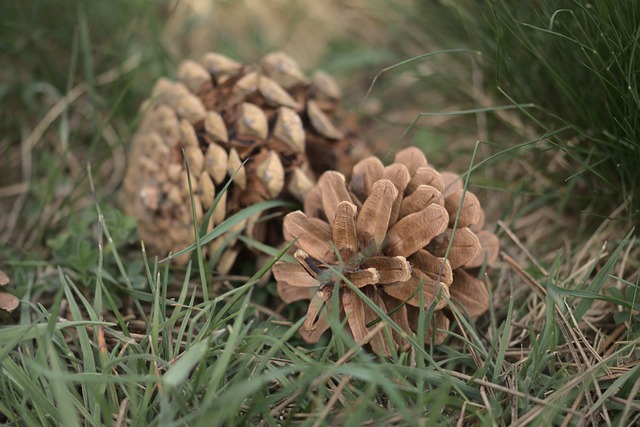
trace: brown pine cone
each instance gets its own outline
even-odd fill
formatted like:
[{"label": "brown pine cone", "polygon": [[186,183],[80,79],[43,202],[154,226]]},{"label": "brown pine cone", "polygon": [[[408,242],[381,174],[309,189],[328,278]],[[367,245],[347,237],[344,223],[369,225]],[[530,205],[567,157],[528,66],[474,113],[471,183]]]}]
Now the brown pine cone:
[{"label": "brown pine cone", "polygon": [[[355,164],[348,184],[342,174],[333,171],[325,172],[305,198],[303,211],[292,212],[284,218],[285,240],[296,240],[295,263],[279,262],[274,265],[273,270],[280,296],[287,303],[304,299],[311,299],[305,322],[299,331],[307,342],[316,342],[329,327],[329,317],[332,312],[348,319],[349,329],[358,343],[375,327],[380,317],[353,289],[351,285],[356,287],[408,334],[416,333],[421,306],[426,310],[435,303],[433,322],[424,339],[441,343],[446,337],[450,322],[446,300],[437,296],[452,297],[462,310],[475,318],[487,310],[489,304],[487,288],[470,271],[486,262],[493,263],[497,257],[498,241],[493,233],[479,230],[483,227],[484,214],[476,197],[469,190],[465,194],[448,260],[444,258],[462,196],[454,175],[442,175],[428,165],[423,153],[413,146],[397,153],[394,163],[386,167],[374,156]],[[399,351],[409,346],[397,332],[385,327],[369,341],[374,353],[389,356],[392,344]],[[334,307],[335,299],[331,297],[337,289],[339,293],[339,307]],[[393,336],[393,343],[388,342],[386,336]]]},{"label": "brown pine cone", "polygon": [[[264,200],[292,196],[301,200],[314,183],[316,174],[328,169],[351,168],[351,149],[361,143],[351,131],[343,131],[334,124],[341,94],[338,86],[331,76],[318,70],[310,80],[304,75],[295,61],[282,53],[273,53],[265,56],[259,65],[243,65],[220,54],[207,53],[198,61],[184,61],[178,69],[178,81],[161,78],[155,85],[150,98],[142,107],[142,118],[132,143],[127,172],[124,180],[125,208],[127,214],[137,217],[141,237],[151,250],[162,255],[180,250],[194,242],[190,196],[184,160],[188,163],[196,213],[199,223],[228,179],[235,173],[232,184],[215,209],[209,229],[243,208]],[[232,240],[223,253],[217,269],[223,273],[229,270],[238,252],[238,246]],[[266,226],[255,218],[237,227],[253,230],[251,237],[261,241],[265,240]],[[203,250],[213,253],[222,247],[224,236]],[[187,255],[178,260],[186,263]]]}]

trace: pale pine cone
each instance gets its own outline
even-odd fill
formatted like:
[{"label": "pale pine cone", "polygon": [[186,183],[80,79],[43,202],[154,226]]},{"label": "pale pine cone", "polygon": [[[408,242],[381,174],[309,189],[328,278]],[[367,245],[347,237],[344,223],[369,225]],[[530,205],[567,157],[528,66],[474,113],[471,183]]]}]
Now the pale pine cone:
[{"label": "pale pine cone", "polygon": [[[150,250],[161,255],[177,251],[194,242],[190,196],[184,160],[188,162],[195,205],[195,213],[199,223],[228,179],[237,171],[230,189],[223,194],[208,226],[209,230],[240,209],[265,200],[290,196],[301,200],[314,183],[316,174],[328,169],[351,168],[351,149],[361,143],[350,130],[334,125],[341,95],[338,85],[331,76],[318,70],[311,79],[305,76],[296,62],[285,54],[277,52],[265,56],[259,65],[244,65],[218,53],[207,53],[198,61],[183,61],[178,70],[178,81],[161,78],[155,85],[150,98],[142,107],[142,117],[131,147],[127,172],[124,180],[125,212],[137,218],[140,235]],[[250,237],[263,242],[267,239],[268,228],[257,217],[238,225],[236,232],[250,229]],[[240,249],[233,239],[225,248],[217,268],[228,273]],[[205,255],[221,250],[225,235],[203,248]],[[177,260],[186,263],[188,254]]]}]

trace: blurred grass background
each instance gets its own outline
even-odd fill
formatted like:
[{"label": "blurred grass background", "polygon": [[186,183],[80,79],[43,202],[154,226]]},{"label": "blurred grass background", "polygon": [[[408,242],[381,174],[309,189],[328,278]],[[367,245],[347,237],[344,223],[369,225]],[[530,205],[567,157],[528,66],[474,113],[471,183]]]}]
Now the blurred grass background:
[{"label": "blurred grass background", "polygon": [[[511,1],[312,0],[52,1],[0,2],[0,268],[13,278],[8,290],[22,298],[21,308],[11,315],[0,313],[0,422],[31,425],[246,424],[252,423],[355,424],[496,424],[631,425],[639,418],[638,310],[639,250],[633,226],[637,224],[640,148],[638,136],[640,3],[633,1]],[[415,346],[410,353],[384,362],[356,349],[351,339],[337,334],[316,348],[305,347],[295,334],[295,317],[278,317],[261,304],[273,297],[273,285],[253,286],[265,272],[248,269],[237,287],[219,287],[211,302],[192,299],[191,290],[201,285],[197,271],[173,271],[141,256],[133,219],[122,216],[118,192],[140,105],[159,76],[173,77],[179,62],[212,49],[249,63],[271,50],[285,50],[309,70],[320,67],[334,74],[343,88],[345,108],[358,111],[372,145],[383,156],[396,146],[419,145],[438,169],[471,172],[472,190],[480,197],[510,259],[489,276],[495,307],[475,325],[461,319],[455,336],[438,348]],[[137,308],[133,313],[122,310],[131,300]],[[97,186],[92,192],[87,165]],[[177,306],[166,298],[173,293],[179,302]]]}]

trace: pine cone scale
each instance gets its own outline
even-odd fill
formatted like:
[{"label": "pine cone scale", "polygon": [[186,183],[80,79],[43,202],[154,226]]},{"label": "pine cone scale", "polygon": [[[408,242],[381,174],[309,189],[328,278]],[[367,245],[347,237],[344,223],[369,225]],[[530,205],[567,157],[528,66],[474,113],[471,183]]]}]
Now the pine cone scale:
[{"label": "pine cone scale", "polygon": [[356,207],[352,202],[344,201],[338,204],[332,230],[332,236],[340,255],[341,259],[346,262],[350,262],[356,253],[358,248],[356,225],[355,221],[356,215]]},{"label": "pine cone scale", "polygon": [[394,163],[403,164],[407,169],[411,177],[413,177],[419,168],[428,166],[428,162],[426,157],[422,151],[416,147],[408,147],[396,153],[394,160]]},{"label": "pine cone scale", "polygon": [[[457,216],[457,227],[463,228],[468,227],[478,222],[480,218],[480,204],[476,196],[470,192],[465,193],[462,189],[453,193],[449,196],[445,198],[445,205],[450,217],[449,227],[453,227]],[[459,209],[460,203],[463,206]],[[457,215],[459,210],[460,214]]]},{"label": "pine cone scale", "polygon": [[358,288],[362,288],[368,285],[374,285],[380,282],[380,273],[374,268],[356,268],[345,270],[343,273],[346,279],[354,286]]},{"label": "pine cone scale", "polygon": [[433,203],[444,207],[444,198],[440,192],[434,187],[427,185],[419,185],[413,193],[403,199],[400,210],[400,217],[404,217],[422,210]]},{"label": "pine cone scale", "polygon": [[411,275],[411,264],[403,257],[399,256],[395,257],[381,256],[375,256],[364,259],[361,265],[364,268],[375,268],[379,273],[379,282],[381,285],[407,281]]},{"label": "pine cone scale", "polygon": [[425,273],[429,277],[435,281],[438,281],[446,285],[451,285],[453,278],[451,265],[449,260],[444,258],[438,257],[432,254],[425,249],[421,249],[414,254],[409,259],[410,263],[416,268]]},{"label": "pine cone scale", "polygon": [[359,242],[360,247],[368,251],[373,250],[372,255],[379,252],[387,232],[389,221],[394,203],[398,193],[394,185],[389,180],[381,179],[375,183],[369,196],[364,203],[357,220],[356,225]]},{"label": "pine cone scale", "polygon": [[[448,256],[452,269],[456,269],[465,265],[477,256],[481,249],[480,241],[476,235],[468,228],[462,228],[455,230],[455,235],[452,229],[446,229],[433,240],[428,246],[428,250],[435,255],[439,257],[444,257],[447,253],[447,249],[451,246]],[[450,241],[453,235],[453,241],[450,246]]]},{"label": "pine cone scale", "polygon": [[428,167],[419,167],[416,171],[414,175],[412,175],[412,179],[407,188],[408,194],[412,193],[421,185],[427,185],[435,188],[442,193],[445,185],[442,177],[437,171],[432,168]]},{"label": "pine cone scale", "polygon": [[[393,347],[394,353],[398,348],[398,343],[393,337],[392,330],[386,323],[383,328],[373,336],[370,343],[374,351],[378,354],[384,354],[388,355],[393,354],[391,350]],[[368,334],[381,320],[380,316],[367,304],[363,301],[365,316],[365,326]],[[365,291],[366,296],[378,307],[386,314],[388,311],[385,302],[378,291],[372,287],[368,287]]]},{"label": "pine cone scale", "polygon": [[370,157],[354,165],[351,179],[350,188],[359,199],[360,201],[364,201],[368,197],[375,182],[382,178],[384,171],[384,167],[381,161],[375,157]]},{"label": "pine cone scale", "polygon": [[499,256],[499,241],[496,235],[486,230],[479,230],[476,234],[480,244],[480,250],[476,257],[466,263],[465,266],[471,268],[481,267],[485,262],[489,265],[493,265],[497,260]]},{"label": "pine cone scale", "polygon": [[329,223],[333,222],[335,218],[337,208],[340,203],[346,201],[351,201],[351,198],[346,188],[344,175],[338,172],[330,171],[323,174],[318,181],[318,186],[320,190],[323,210]]},{"label": "pine cone scale", "polygon": [[408,215],[396,223],[388,232],[388,241],[386,249],[386,253],[394,256],[398,255],[406,257],[414,253],[431,242],[437,236],[446,230],[448,219],[448,214],[442,206],[431,204],[424,209],[416,213]]},{"label": "pine cone scale", "polygon": [[[422,287],[422,299],[425,307],[430,307],[434,301],[438,298],[440,292],[447,297],[449,296],[449,290],[447,286],[434,280],[419,270],[414,270],[409,279],[403,282],[398,282],[384,285],[383,289],[385,293],[398,300],[413,306],[419,307],[421,298],[420,293]],[[435,309],[440,310],[446,306],[446,300],[442,297],[437,303]]]},{"label": "pine cone scale", "polygon": [[489,304],[489,295],[487,290],[483,283],[463,270],[459,269],[454,272],[454,281],[450,288],[451,297],[455,299],[464,309],[469,316],[474,318],[485,312]]},{"label": "pine cone scale", "polygon": [[355,295],[349,290],[345,290],[342,295],[342,302],[344,311],[354,339],[358,343],[362,343],[369,330],[366,326],[366,319],[365,317],[369,309],[364,303],[362,299]]},{"label": "pine cone scale", "polygon": [[288,241],[297,240],[297,246],[316,259],[321,259],[333,261],[335,257],[333,247],[331,244],[331,227],[325,222],[317,218],[310,218],[300,211],[296,211],[286,215],[283,228],[285,239]]}]

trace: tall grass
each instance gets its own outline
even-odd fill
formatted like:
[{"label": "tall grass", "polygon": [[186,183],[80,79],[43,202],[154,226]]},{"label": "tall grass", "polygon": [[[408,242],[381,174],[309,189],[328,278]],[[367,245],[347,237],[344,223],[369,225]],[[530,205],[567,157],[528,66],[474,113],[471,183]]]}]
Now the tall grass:
[{"label": "tall grass", "polygon": [[[640,88],[638,84],[640,69],[640,4],[634,1],[596,2],[546,0],[538,3],[520,2],[521,7],[513,8],[513,3],[500,0],[492,3],[489,22],[496,41],[497,87],[516,102],[534,102],[542,108],[547,115],[536,114],[539,123],[548,128],[548,123],[559,122],[569,126],[570,131],[563,133],[554,141],[567,152],[576,175],[584,175],[588,181],[600,181],[617,198],[611,198],[629,206],[629,215],[638,218],[640,214],[640,175],[637,170],[640,159]],[[601,192],[602,185],[595,185],[591,188],[597,193]]]},{"label": "tall grass", "polygon": [[[598,194],[599,206],[581,206],[605,216],[612,206],[626,205],[628,217],[638,218],[640,214],[640,175],[636,172],[640,159],[640,88],[637,81],[640,70],[640,53],[637,48],[640,37],[640,3],[632,0],[611,1],[555,0],[542,0],[534,2],[516,2],[501,0],[475,2],[459,1],[442,1],[438,6],[426,3],[414,19],[425,24],[430,39],[450,44],[461,43],[482,52],[484,59],[481,64],[487,89],[498,100],[515,104],[534,104],[534,108],[523,109],[523,115],[530,126],[536,126],[540,135],[564,128],[548,140],[556,150],[562,150],[571,171],[563,177],[565,181],[577,179],[592,193]],[[561,180],[556,185],[566,185]]]},{"label": "tall grass", "polygon": [[[475,324],[456,310],[457,326],[446,345],[434,348],[410,336],[411,350],[386,360],[376,359],[345,333],[340,320],[331,326],[333,333],[315,346],[304,346],[295,334],[303,319],[290,322],[253,302],[256,293],[266,292],[258,285],[269,264],[239,286],[202,300],[199,295],[204,285],[190,263],[184,272],[170,270],[169,265],[145,259],[145,284],[136,288],[123,263],[122,247],[97,206],[96,221],[103,244],[97,246],[94,272],[85,277],[92,286],[80,284],[70,263],[60,262],[48,283],[55,296],[47,306],[22,303],[20,324],[0,327],[0,420],[20,425],[274,425],[298,422],[307,425],[429,425],[514,423],[577,424],[587,418],[595,424],[605,418],[610,425],[627,425],[640,416],[637,381],[640,367],[632,361],[640,340],[637,327],[616,345],[598,345],[599,357],[576,325],[592,305],[603,298],[599,293],[629,244],[630,235],[621,242],[600,272],[580,291],[582,284],[566,286],[568,279],[557,262],[546,279],[536,279],[513,263],[514,272],[530,287],[529,292],[515,291],[513,281],[505,304],[493,306],[485,319]],[[637,324],[638,303],[615,294],[607,300],[625,308],[631,317],[624,320]],[[19,271],[29,271],[29,264],[12,262],[13,269],[21,284],[34,287],[33,278],[21,277]],[[399,329],[389,318],[384,320]]]}]

